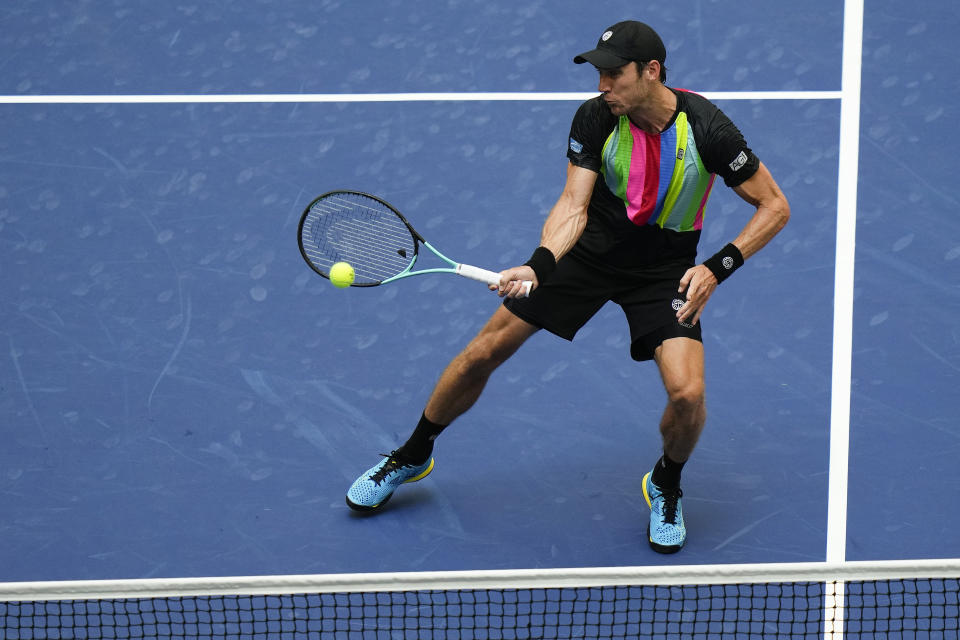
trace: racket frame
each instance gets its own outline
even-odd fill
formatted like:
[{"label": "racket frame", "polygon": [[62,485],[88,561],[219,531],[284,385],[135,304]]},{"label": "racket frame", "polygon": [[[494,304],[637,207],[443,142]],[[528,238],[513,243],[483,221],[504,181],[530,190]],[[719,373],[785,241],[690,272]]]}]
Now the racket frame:
[{"label": "racket frame", "polygon": [[[459,263],[449,258],[429,243],[396,208],[381,198],[368,193],[351,190],[333,190],[316,197],[305,208],[298,225],[298,244],[301,255],[314,272],[329,279],[329,275],[316,265],[310,258],[304,246],[303,232],[305,223],[314,205],[337,194],[367,198],[375,201],[394,214],[405,226],[414,240],[414,254],[406,268],[394,275],[379,281],[373,282],[351,283],[352,287],[370,287],[384,284],[412,276],[435,273],[452,273],[493,286],[500,286],[500,273],[463,263]],[[449,267],[434,267],[418,270],[413,269],[420,255],[419,246],[422,245]],[[532,282],[524,281],[525,294],[529,295]]]}]

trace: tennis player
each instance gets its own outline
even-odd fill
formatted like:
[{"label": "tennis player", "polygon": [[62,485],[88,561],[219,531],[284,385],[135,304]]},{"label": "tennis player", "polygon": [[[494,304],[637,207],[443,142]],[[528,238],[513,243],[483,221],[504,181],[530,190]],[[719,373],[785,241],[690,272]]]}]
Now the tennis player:
[{"label": "tennis player", "polygon": [[[645,23],[625,20],[604,31],[595,48],[574,58],[575,63],[590,63],[598,70],[600,95],[581,104],[573,119],[566,155],[569,161],[565,186],[543,225],[540,243],[526,264],[502,271],[499,294],[507,299],[483,328],[442,373],[409,440],[355,480],[346,497],[349,506],[362,511],[380,508],[400,484],[421,479],[432,471],[434,438],[477,401],[490,375],[540,328],[568,340],[609,300],[624,310],[631,337],[630,355],[637,361],[653,360],[659,369],[668,400],[659,425],[664,452],[637,486],[651,510],[648,533],[650,547],[663,554],[679,551],[687,540],[681,500],[681,471],[694,450],[706,420],[701,316],[716,287],[772,239],[789,220],[789,204],[769,172],[728,117],[705,97],[666,86],[665,47],[657,33]],[[706,205],[717,176],[755,210],[740,233],[719,251],[698,264],[696,259]],[[521,281],[532,280],[535,288],[527,299],[518,295]]]}]

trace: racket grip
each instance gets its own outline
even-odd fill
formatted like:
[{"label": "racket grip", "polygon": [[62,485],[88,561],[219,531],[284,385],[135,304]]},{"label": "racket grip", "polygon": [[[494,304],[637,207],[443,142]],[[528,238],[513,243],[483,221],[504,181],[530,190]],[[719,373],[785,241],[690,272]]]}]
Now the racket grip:
[{"label": "racket grip", "polygon": [[[499,273],[466,264],[457,264],[456,271],[459,275],[494,286],[499,286],[500,282],[500,277]],[[528,297],[532,288],[532,281],[522,281],[523,293],[523,297]]]}]

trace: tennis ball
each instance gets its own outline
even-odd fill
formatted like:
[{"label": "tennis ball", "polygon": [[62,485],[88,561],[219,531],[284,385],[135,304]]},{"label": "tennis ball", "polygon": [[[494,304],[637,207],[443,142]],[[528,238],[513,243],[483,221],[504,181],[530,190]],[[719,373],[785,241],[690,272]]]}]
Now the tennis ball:
[{"label": "tennis ball", "polygon": [[342,288],[350,286],[355,281],[355,270],[348,262],[337,262],[330,267],[329,278],[335,287]]}]

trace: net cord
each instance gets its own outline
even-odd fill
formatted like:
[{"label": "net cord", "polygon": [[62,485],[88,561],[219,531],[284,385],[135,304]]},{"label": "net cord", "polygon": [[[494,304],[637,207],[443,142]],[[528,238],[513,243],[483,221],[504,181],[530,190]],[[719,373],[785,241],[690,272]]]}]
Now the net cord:
[{"label": "net cord", "polygon": [[0,601],[28,601],[235,595],[267,595],[309,593],[383,592],[438,590],[515,589],[539,589],[634,585],[743,584],[771,582],[825,582],[928,578],[960,578],[960,559],[902,560],[890,561],[693,565],[662,567],[622,567],[369,573],[257,576],[15,582],[0,583]]}]

